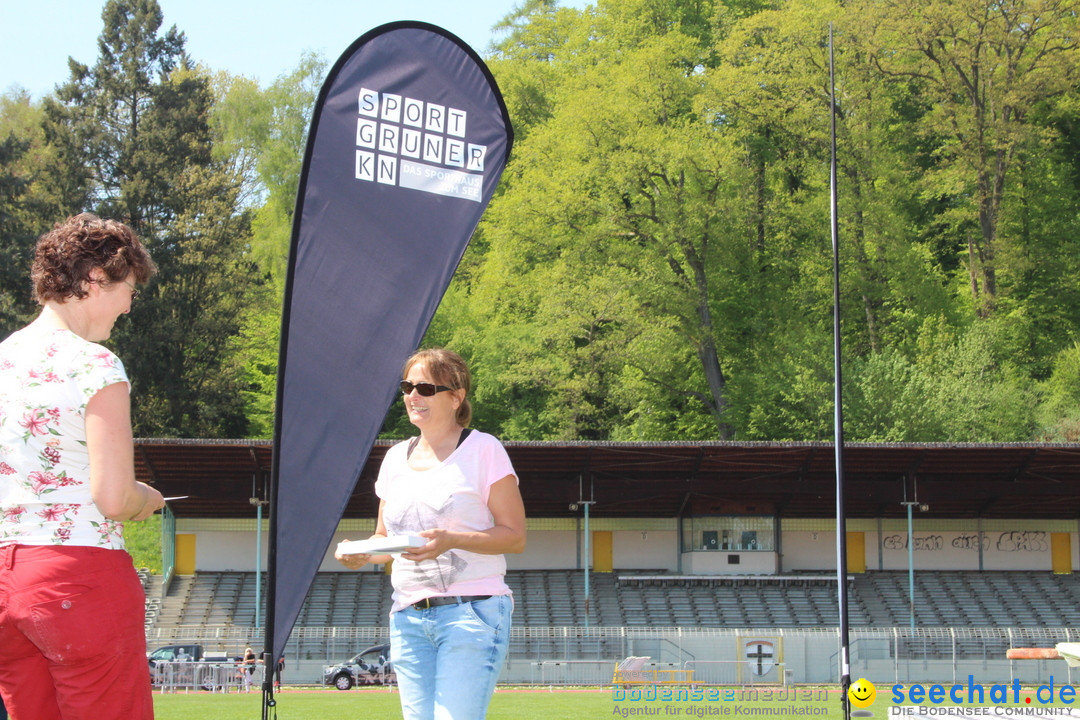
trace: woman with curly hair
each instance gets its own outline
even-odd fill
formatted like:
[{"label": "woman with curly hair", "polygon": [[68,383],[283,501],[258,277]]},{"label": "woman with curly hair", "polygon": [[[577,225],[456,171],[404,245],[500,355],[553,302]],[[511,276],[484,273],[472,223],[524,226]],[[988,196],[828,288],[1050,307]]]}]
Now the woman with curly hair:
[{"label": "woman with curly hair", "polygon": [[0,343],[0,694],[13,717],[34,720],[109,718],[140,720],[154,717],[143,626],[145,596],[122,537],[123,522],[145,520],[165,504],[161,492],[135,479],[128,379],[120,359],[99,343],[108,339],[119,315],[128,313],[141,285],[157,271],[155,265],[133,231],[123,223],[83,213],[58,224],[38,240],[31,273],[35,298],[42,308],[38,318]]}]

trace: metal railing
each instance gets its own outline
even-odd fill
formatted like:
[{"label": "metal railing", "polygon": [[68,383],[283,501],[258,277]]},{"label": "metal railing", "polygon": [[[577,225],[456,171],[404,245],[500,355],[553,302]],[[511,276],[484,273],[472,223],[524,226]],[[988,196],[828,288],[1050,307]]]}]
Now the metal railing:
[{"label": "metal railing", "polygon": [[790,681],[784,662],[773,663],[765,669],[752,667],[746,661],[726,660],[710,660],[704,661],[692,660],[685,663],[684,668],[692,672],[694,684],[714,686],[723,686],[769,684],[787,685]]},{"label": "metal railing", "polygon": [[[692,669],[694,685],[736,685],[838,682],[838,629],[834,627],[808,628],[724,628],[554,627],[513,626],[508,659],[502,682],[610,686],[617,663],[628,656],[649,656],[649,670]],[[850,629],[851,677],[865,677],[874,682],[909,683],[929,681],[963,683],[971,676],[978,682],[1046,682],[1051,675],[1072,682],[1072,671],[1063,661],[1009,661],[1004,654],[1009,647],[1053,647],[1057,642],[1078,641],[1079,630],[1067,628],[954,628],[863,627]],[[322,666],[347,658],[368,647],[388,641],[387,627],[297,627],[286,646],[289,682],[322,682]],[[262,629],[247,627],[194,625],[152,629],[147,633],[148,648],[181,642],[197,643],[214,652],[241,654],[245,646],[262,647]]]},{"label": "metal railing", "polygon": [[604,660],[547,660],[532,663],[533,673],[530,679],[530,684],[536,684],[552,686],[599,686],[610,684],[613,662]]},{"label": "metal railing", "polygon": [[247,667],[232,661],[223,662],[211,661],[159,661],[150,669],[152,685],[162,693],[184,691],[204,691],[225,693],[258,690],[262,684],[264,667],[260,665]]}]

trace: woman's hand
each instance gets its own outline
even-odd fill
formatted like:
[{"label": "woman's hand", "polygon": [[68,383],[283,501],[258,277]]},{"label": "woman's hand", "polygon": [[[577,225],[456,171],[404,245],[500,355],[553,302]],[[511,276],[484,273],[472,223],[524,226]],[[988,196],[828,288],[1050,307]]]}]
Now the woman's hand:
[{"label": "woman's hand", "polygon": [[[343,554],[335,551],[334,558],[347,568],[353,570],[358,570],[368,563],[383,564],[390,562],[392,558],[388,555],[354,554]],[[384,538],[387,536],[385,526],[383,520],[383,512],[385,501],[380,501],[376,526],[375,533],[367,539]]]},{"label": "woman's hand", "polygon": [[157,511],[164,507],[166,504],[161,492],[141,482],[136,482],[136,488],[143,494],[144,498],[143,504],[139,511],[129,518],[130,521],[141,521],[150,517]]},{"label": "woman's hand", "polygon": [[416,534],[430,541],[426,544],[414,550],[401,553],[402,558],[417,562],[433,559],[454,547],[451,541],[453,535],[445,529],[438,528],[422,531]]},{"label": "woman's hand", "polygon": [[371,561],[371,554],[345,554],[335,551],[335,559],[348,569],[355,570],[359,570]]}]

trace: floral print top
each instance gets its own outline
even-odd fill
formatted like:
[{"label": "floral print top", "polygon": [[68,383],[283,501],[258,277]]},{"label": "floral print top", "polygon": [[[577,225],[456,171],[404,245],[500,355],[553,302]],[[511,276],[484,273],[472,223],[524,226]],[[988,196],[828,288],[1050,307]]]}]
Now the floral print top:
[{"label": "floral print top", "polygon": [[120,359],[105,347],[85,340],[71,331],[27,327],[10,335],[0,346],[0,544],[93,546],[114,549],[123,549],[122,523],[105,518],[92,502],[84,415],[89,400],[98,391],[115,383],[129,383]]}]

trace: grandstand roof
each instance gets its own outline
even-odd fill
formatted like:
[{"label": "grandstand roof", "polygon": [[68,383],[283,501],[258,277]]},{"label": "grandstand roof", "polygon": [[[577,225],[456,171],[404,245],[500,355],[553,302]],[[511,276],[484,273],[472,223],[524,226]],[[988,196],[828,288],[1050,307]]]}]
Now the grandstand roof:
[{"label": "grandstand roof", "polygon": [[[835,517],[836,457],[833,443],[674,442],[660,443],[565,442],[506,442],[506,446],[518,475],[528,515],[536,517],[573,517],[582,513],[571,505],[591,498],[590,514],[597,517],[676,517],[681,515],[762,514],[786,517]],[[1005,444],[850,444],[843,448],[845,508],[848,517],[905,517],[905,499],[927,506],[915,511],[922,517],[975,518],[1080,518],[1080,445],[1027,443]],[[137,439],[136,472],[139,479],[152,483],[167,496],[189,496],[170,505],[178,517],[250,517],[256,514],[250,498],[267,498],[272,452],[271,441],[239,440]],[[348,518],[374,517],[378,507],[371,487],[390,441],[378,441],[370,453],[344,514]]]}]

